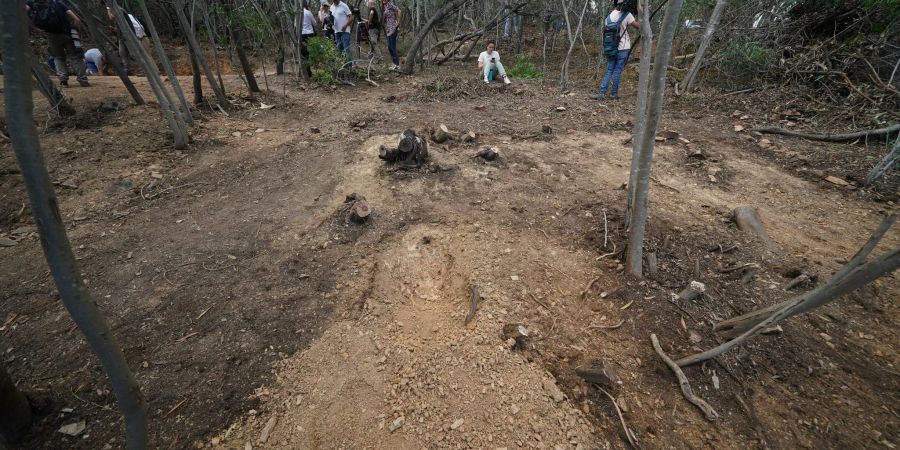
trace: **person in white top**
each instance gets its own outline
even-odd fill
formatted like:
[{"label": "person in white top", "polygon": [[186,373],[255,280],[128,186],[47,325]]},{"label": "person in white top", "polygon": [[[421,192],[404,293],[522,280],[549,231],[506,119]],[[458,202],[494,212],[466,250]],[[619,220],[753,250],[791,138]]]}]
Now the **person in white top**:
[{"label": "person in white top", "polygon": [[347,4],[340,0],[333,0],[331,12],[334,17],[334,22],[335,40],[337,44],[338,50],[344,52],[348,59],[352,58],[350,43],[354,17],[352,12]]},{"label": "person in white top", "polygon": [[[141,22],[132,14],[126,12],[126,19],[130,22],[132,30],[141,45],[154,64],[155,64],[153,49],[146,31]],[[123,67],[127,74],[131,74],[131,64],[133,57],[126,44],[125,38],[121,34],[124,30],[118,30],[118,27],[113,26],[119,37],[119,54]],[[112,24],[115,24],[114,16],[110,8],[107,7],[108,18]]]},{"label": "person in white top", "polygon": [[304,63],[303,66],[308,78],[312,76],[311,69],[309,65],[309,54],[307,42],[310,38],[317,35],[317,26],[315,17],[309,9],[309,0],[297,0],[297,3],[302,3],[300,9],[301,13],[295,18],[295,26],[301,31],[300,42],[300,47],[301,57]]},{"label": "person in white top", "polygon": [[[607,58],[607,69],[599,90],[597,95],[592,96],[593,99],[602,100],[606,97],[608,90],[613,100],[618,99],[618,91],[621,75],[630,52],[631,44],[628,27],[632,27],[636,29],[640,29],[640,24],[631,13],[624,10],[625,4],[625,0],[616,0],[616,4],[615,8],[605,20],[604,25],[619,23],[619,33],[618,53],[614,56]],[[612,81],[612,86],[610,91],[610,81]]]},{"label": "person in white top", "polygon": [[479,69],[482,71],[482,78],[485,83],[489,83],[491,78],[490,75],[492,71],[496,71],[499,77],[502,78],[505,84],[509,84],[511,83],[500,60],[500,55],[495,49],[496,45],[494,41],[488,41],[486,50],[479,55],[478,64]]},{"label": "person in white top", "polygon": [[96,48],[91,48],[84,53],[84,58],[88,73],[91,75],[106,75],[106,61],[100,50]]}]

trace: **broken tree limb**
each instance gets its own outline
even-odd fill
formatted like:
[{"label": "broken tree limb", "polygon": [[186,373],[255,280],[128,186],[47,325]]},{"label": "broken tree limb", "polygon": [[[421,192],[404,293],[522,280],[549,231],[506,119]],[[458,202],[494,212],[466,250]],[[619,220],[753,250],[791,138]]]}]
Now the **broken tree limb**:
[{"label": "broken tree limb", "polygon": [[770,238],[758,214],[757,210],[753,207],[745,204],[734,209],[733,218],[739,229],[743,231],[752,233],[759,237],[768,248],[773,248],[775,245],[774,241]]},{"label": "broken tree limb", "polygon": [[439,9],[417,33],[406,55],[406,60],[402,69],[402,72],[408,75],[412,75],[414,71],[414,66],[418,59],[418,54],[425,39],[435,25],[441,21],[447,14],[463,5],[469,0],[449,0]]},{"label": "broken tree limb", "polygon": [[900,133],[900,124],[896,124],[891,126],[872,130],[865,130],[851,133],[835,134],[828,133],[822,134],[799,132],[793,131],[778,127],[772,127],[754,128],[747,131],[798,137],[810,140],[829,142],[846,142],[864,138],[875,137],[889,136]]},{"label": "broken tree limb", "polygon": [[609,398],[613,405],[616,411],[621,423],[624,432],[629,443],[635,450],[640,448],[637,443],[632,431],[628,427],[620,408],[617,402],[613,396],[605,390],[601,388],[598,389],[605,394]]},{"label": "broken tree limb", "polygon": [[869,172],[865,180],[865,186],[870,186],[881,177],[890,169],[895,166],[900,159],[900,137],[895,142],[891,151],[874,167]]},{"label": "broken tree limb", "polygon": [[683,394],[685,398],[703,412],[706,419],[710,421],[716,420],[719,416],[715,410],[706,402],[694,394],[689,381],[679,366],[669,357],[665,353],[661,347],[658,339],[655,334],[651,334],[651,338],[652,344],[656,352],[660,357],[673,372],[677,378]]},{"label": "broken tree limb", "polygon": [[90,347],[94,351],[108,376],[120,409],[125,419],[126,445],[129,450],[145,449],[147,440],[147,404],[109,325],[92,299],[83,279],[67,236],[54,189],[43,158],[38,135],[33,119],[33,102],[31,92],[31,66],[25,52],[28,47],[28,33],[23,0],[0,2],[0,49],[4,70],[4,86],[5,114],[16,158],[24,179],[43,250],[61,300]]},{"label": "broken tree limb", "polygon": [[[802,313],[831,301],[860,287],[865,283],[892,272],[896,267],[891,268],[890,253],[900,253],[900,249],[895,249],[878,260],[863,264],[865,260],[874,249],[898,218],[898,213],[896,212],[884,220],[867,242],[848,263],[825,284],[813,290],[781,303],[720,322],[714,325],[714,331],[727,338],[733,337],[748,333],[753,328],[779,312],[796,304],[797,306],[785,318],[793,315]],[[873,270],[880,273],[870,274],[864,272]],[[893,264],[900,264],[899,255]],[[846,285],[851,282],[856,284]],[[885,258],[889,260],[880,261]]]}]

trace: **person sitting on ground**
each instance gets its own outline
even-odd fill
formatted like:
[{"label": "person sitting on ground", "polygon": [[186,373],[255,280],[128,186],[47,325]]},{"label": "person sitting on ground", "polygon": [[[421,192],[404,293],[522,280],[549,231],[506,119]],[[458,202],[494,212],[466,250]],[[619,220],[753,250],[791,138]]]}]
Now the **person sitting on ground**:
[{"label": "person sitting on ground", "polygon": [[75,72],[80,85],[85,87],[89,86],[82,54],[76,47],[72,37],[73,27],[78,29],[81,25],[81,19],[61,0],[28,0],[25,7],[32,24],[37,28],[47,33],[47,37],[50,53],[53,58],[56,73],[62,86],[68,86],[69,70],[66,64],[67,60]]},{"label": "person sitting on ground", "polygon": [[107,64],[104,56],[98,48],[91,48],[85,52],[84,57],[88,75],[107,75]]},{"label": "person sitting on ground", "polygon": [[618,22],[618,50],[613,56],[607,56],[607,69],[599,90],[598,94],[591,97],[596,100],[604,100],[610,87],[610,82],[612,79],[612,86],[609,92],[613,100],[618,99],[618,91],[621,75],[629,55],[631,47],[631,42],[627,28],[630,26],[636,29],[640,29],[640,24],[631,13],[625,10],[625,0],[616,0],[616,7],[604,21],[604,27],[615,27]]},{"label": "person sitting on ground", "polygon": [[495,49],[496,45],[494,41],[488,41],[486,50],[479,55],[478,64],[479,70],[482,70],[482,78],[485,83],[488,83],[495,78],[492,73],[496,72],[499,77],[502,78],[505,84],[509,84],[511,83],[500,60],[500,55]]}]

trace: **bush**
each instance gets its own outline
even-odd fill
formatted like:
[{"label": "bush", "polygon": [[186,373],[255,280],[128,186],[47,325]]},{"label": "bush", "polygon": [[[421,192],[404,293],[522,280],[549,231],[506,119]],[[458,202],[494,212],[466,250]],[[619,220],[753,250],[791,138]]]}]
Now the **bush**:
[{"label": "bush", "polygon": [[539,71],[529,55],[527,54],[518,54],[516,57],[516,61],[513,67],[508,71],[508,75],[516,78],[535,79],[543,78],[543,73]]},{"label": "bush", "polygon": [[308,63],[313,72],[312,80],[321,84],[333,84],[338,72],[345,63],[345,56],[339,52],[334,42],[328,38],[315,36],[309,39],[307,44],[309,55]]},{"label": "bush", "polygon": [[776,55],[772,50],[750,40],[736,40],[727,44],[721,53],[717,66],[719,73],[731,79],[738,81],[749,81],[767,72],[776,61]]}]

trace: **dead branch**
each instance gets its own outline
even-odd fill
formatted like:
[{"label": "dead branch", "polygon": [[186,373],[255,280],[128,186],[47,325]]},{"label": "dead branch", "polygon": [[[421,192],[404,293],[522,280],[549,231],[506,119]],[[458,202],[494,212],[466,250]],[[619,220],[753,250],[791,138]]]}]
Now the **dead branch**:
[{"label": "dead branch", "polygon": [[878,129],[861,131],[852,133],[834,134],[829,133],[823,134],[801,132],[797,132],[778,127],[773,127],[753,128],[748,131],[797,137],[811,140],[827,142],[843,142],[872,137],[888,137],[894,134],[900,133],[900,124],[896,124],[891,126]]},{"label": "dead branch", "polygon": [[619,407],[616,400],[612,395],[602,388],[601,389],[598,385],[598,389],[602,392],[609,398],[613,405],[616,411],[621,423],[624,432],[629,443],[633,448],[637,449],[641,448],[637,444],[635,438],[634,440],[633,434],[629,428]]},{"label": "dead branch", "polygon": [[706,402],[694,394],[687,378],[679,366],[669,357],[665,353],[661,347],[658,339],[655,334],[651,334],[651,338],[652,344],[656,352],[660,357],[666,363],[676,376],[678,380],[683,394],[688,401],[693,404],[703,412],[707,420],[712,421],[716,420],[719,416],[713,408]]},{"label": "dead branch", "polygon": [[465,320],[464,325],[468,325],[470,321],[474,318],[478,305],[478,301],[480,297],[479,290],[477,286],[472,286],[471,291],[472,291],[470,308]]}]

